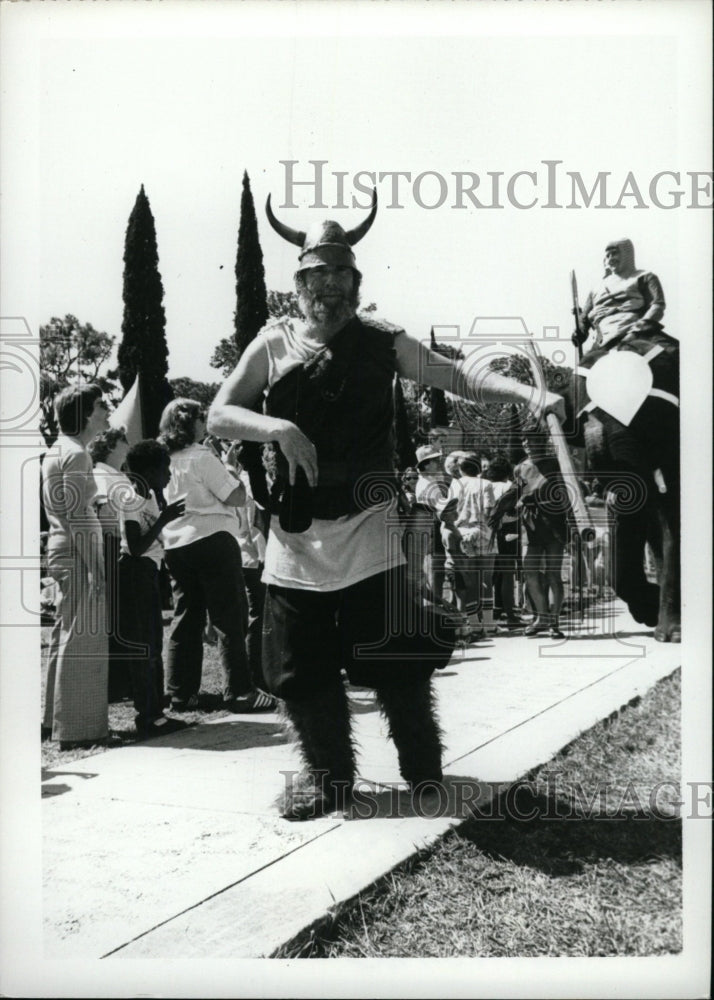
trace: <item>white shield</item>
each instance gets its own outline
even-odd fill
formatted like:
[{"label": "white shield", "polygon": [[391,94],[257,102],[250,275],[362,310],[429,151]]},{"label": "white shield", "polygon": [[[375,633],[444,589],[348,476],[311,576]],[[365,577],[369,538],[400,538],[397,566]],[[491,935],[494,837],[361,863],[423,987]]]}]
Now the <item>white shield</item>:
[{"label": "white shield", "polygon": [[612,416],[626,426],[628,426],[646,399],[652,387],[653,378],[650,366],[641,355],[628,351],[614,351],[597,361],[587,376],[586,382],[588,395],[595,405]]}]

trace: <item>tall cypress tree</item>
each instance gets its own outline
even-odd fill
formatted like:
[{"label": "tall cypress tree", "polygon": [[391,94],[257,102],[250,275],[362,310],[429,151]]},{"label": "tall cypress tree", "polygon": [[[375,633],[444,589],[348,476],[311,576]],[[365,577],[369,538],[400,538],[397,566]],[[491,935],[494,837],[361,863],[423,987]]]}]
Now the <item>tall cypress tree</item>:
[{"label": "tall cypress tree", "polygon": [[[449,422],[448,409],[444,391],[438,388],[430,387],[430,427],[433,429],[440,427],[449,427]],[[433,326],[430,333],[431,351],[438,351],[438,346],[435,339]]]},{"label": "tall cypress tree", "polygon": [[174,397],[166,377],[168,370],[168,350],[165,333],[165,313],[163,305],[163,288],[158,266],[158,255],[155,225],[149,202],[142,185],[129,218],[125,240],[123,293],[124,309],[122,327],[122,340],[118,349],[119,376],[125,392],[131,387],[138,372],[140,376],[143,435],[150,438],[157,435],[160,416],[164,406]]},{"label": "tall cypress tree", "polygon": [[256,214],[248,174],[244,172],[242,186],[241,209],[235,270],[236,282],[236,308],[234,316],[234,335],[238,358],[268,320],[267,292],[266,287],[262,252],[259,240]]}]

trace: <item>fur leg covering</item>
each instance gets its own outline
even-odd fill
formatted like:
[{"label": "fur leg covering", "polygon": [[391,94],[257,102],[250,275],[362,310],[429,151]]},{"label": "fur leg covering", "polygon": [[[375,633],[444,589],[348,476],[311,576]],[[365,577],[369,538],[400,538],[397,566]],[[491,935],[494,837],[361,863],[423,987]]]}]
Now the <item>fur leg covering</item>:
[{"label": "fur leg covering", "polygon": [[304,763],[304,769],[286,788],[281,798],[280,811],[282,816],[289,819],[310,819],[346,806],[355,779],[355,751],[352,739],[350,709],[344,685],[340,682],[329,688],[299,700],[285,700],[284,707]]},{"label": "fur leg covering", "polygon": [[442,781],[441,757],[442,753],[442,733],[437,720],[434,695],[430,680],[379,687],[376,692],[381,711],[388,724],[389,733],[397,749],[401,774],[413,789],[423,781]]}]

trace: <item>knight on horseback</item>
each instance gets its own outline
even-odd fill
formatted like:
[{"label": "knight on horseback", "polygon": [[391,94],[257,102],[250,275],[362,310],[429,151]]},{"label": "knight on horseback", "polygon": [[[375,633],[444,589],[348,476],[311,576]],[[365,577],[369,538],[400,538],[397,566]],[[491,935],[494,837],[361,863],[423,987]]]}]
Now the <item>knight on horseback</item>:
[{"label": "knight on horseback", "polygon": [[634,247],[630,239],[618,239],[607,244],[604,257],[605,273],[599,286],[589,293],[582,312],[580,331],[573,334],[574,344],[583,344],[594,331],[594,339],[591,348],[604,348],[634,337],[647,338],[663,330],[661,322],[666,306],[662,284],[653,272],[636,269]]},{"label": "knight on horseback", "polygon": [[[572,429],[570,443],[585,445],[590,471],[597,473],[608,492],[608,505],[616,518],[615,590],[627,603],[635,620],[655,627],[655,638],[661,641],[680,641],[679,573],[679,341],[664,332],[661,321],[665,308],[664,292],[656,274],[636,269],[633,244],[628,238],[608,243],[605,253],[606,272],[600,285],[588,295],[582,313],[576,311],[577,330],[572,339],[578,347],[589,340],[587,353],[581,358],[564,393]],[[658,565],[659,587],[646,580],[643,565],[645,540],[650,543]]]}]

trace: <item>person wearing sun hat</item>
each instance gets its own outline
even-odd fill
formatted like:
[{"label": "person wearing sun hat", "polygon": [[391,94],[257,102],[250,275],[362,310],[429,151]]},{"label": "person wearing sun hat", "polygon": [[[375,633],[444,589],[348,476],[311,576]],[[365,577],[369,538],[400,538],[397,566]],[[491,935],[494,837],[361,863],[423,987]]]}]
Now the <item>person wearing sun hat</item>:
[{"label": "person wearing sun hat", "polygon": [[419,474],[415,490],[417,503],[422,503],[434,510],[439,500],[446,496],[446,485],[443,479],[443,454],[435,445],[427,444],[416,448],[416,467]]},{"label": "person wearing sun hat", "polygon": [[448,488],[443,462],[443,453],[435,444],[429,443],[416,448],[416,467],[419,474],[415,490],[416,502],[433,515],[431,523],[431,536],[428,541],[427,564],[427,588],[433,600],[443,605],[443,595],[446,578],[446,553],[440,530],[448,501]]}]

